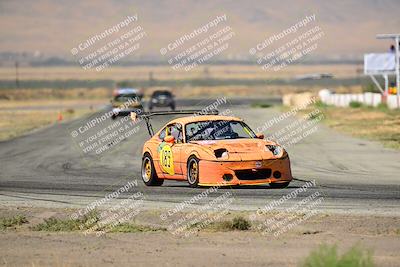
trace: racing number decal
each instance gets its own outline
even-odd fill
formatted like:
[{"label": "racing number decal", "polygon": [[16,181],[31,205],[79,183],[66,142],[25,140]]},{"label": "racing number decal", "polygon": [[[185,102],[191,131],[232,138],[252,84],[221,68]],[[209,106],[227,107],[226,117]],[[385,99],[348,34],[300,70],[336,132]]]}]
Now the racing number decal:
[{"label": "racing number decal", "polygon": [[174,175],[174,167],[172,150],[170,145],[166,144],[162,146],[162,147],[159,154],[160,156],[160,164],[163,171],[171,175]]},{"label": "racing number decal", "polygon": [[162,165],[166,168],[170,168],[171,166],[171,151],[169,150],[162,150],[163,155],[162,156]]}]

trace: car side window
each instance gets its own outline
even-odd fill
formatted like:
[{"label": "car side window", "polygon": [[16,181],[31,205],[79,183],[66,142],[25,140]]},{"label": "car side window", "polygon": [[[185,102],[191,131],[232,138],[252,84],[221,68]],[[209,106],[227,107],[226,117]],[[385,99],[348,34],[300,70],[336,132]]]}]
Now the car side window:
[{"label": "car side window", "polygon": [[164,139],[166,135],[166,128],[168,127],[166,127],[160,132],[159,137],[161,140],[165,140]]},{"label": "car side window", "polygon": [[167,127],[169,127],[169,134],[173,136],[175,140],[176,143],[182,143],[183,141],[183,135],[182,128],[181,124],[176,123]]},{"label": "car side window", "polygon": [[174,124],[166,126],[161,132],[160,131],[159,137],[162,141],[164,139],[166,135],[171,135],[174,137],[175,141],[175,143],[183,143],[183,135],[182,128],[181,124]]}]

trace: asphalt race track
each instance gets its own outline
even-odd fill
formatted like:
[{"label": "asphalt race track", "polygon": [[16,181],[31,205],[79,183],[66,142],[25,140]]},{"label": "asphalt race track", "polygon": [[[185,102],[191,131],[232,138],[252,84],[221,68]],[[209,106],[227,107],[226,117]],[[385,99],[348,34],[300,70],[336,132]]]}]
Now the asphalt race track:
[{"label": "asphalt race track", "polygon": [[[71,133],[86,125],[90,121],[103,115],[107,109],[88,117],[47,127],[18,138],[0,143],[1,172],[0,177],[0,202],[15,205],[80,207],[100,198],[124,185],[129,181],[137,179],[139,185],[135,190],[142,191],[146,198],[145,204],[151,207],[161,207],[173,205],[202,192],[205,188],[191,189],[183,182],[166,181],[162,187],[145,187],[140,178],[141,150],[144,142],[149,137],[144,123],[127,127],[122,134],[128,136],[118,142],[105,138],[105,130],[119,122],[118,128],[131,122],[120,117],[115,121],[107,119],[74,138]],[[316,124],[316,128],[296,143],[287,148],[292,161],[292,172],[295,179],[287,189],[270,189],[268,185],[236,188],[225,188],[213,193],[212,198],[220,195],[226,190],[230,190],[235,198],[233,209],[257,209],[295,190],[309,181],[315,180],[317,185],[298,195],[297,199],[305,198],[317,190],[325,199],[317,209],[324,211],[400,215],[400,152],[384,148],[378,143],[353,138],[333,131],[320,124]],[[218,108],[234,115],[241,117],[255,130],[274,118],[279,117],[281,113],[278,108],[251,108],[250,103],[255,100],[229,100]],[[105,147],[101,153],[96,154],[97,147],[84,153],[82,142],[98,133],[103,133]],[[182,100],[178,102],[178,109],[203,109],[214,100]],[[264,134],[268,136],[297,121],[293,116],[271,126]],[[172,117],[160,117],[153,120],[154,131],[163,125]],[[279,99],[265,99],[272,104],[278,103]],[[121,197],[128,197],[127,193]]]}]

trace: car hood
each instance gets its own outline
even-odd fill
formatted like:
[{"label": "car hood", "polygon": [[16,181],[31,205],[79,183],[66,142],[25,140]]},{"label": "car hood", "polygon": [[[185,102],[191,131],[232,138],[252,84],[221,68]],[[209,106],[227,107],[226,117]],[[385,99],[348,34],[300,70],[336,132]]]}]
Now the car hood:
[{"label": "car hood", "polygon": [[225,149],[229,152],[229,156],[228,160],[254,160],[271,159],[276,157],[270,151],[266,149],[266,145],[276,145],[275,142],[259,139],[242,139],[220,140],[213,140],[191,141],[191,142],[202,146],[208,149],[213,153],[216,149]]},{"label": "car hood", "polygon": [[127,104],[127,103],[120,101],[114,101],[112,104],[113,107],[116,108],[123,109],[130,108],[134,107],[133,108],[139,107],[141,105],[140,101],[132,101]]}]

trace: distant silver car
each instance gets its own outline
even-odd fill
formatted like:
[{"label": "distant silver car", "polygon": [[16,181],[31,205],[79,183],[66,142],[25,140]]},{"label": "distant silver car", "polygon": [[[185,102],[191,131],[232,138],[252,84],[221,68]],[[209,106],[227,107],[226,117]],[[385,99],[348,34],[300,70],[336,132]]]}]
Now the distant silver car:
[{"label": "distant silver car", "polygon": [[170,110],[175,110],[175,101],[174,96],[170,91],[166,90],[156,90],[158,91],[154,91],[149,102],[149,110],[151,110],[155,107],[169,107],[172,109]]},{"label": "distant silver car", "polygon": [[112,108],[113,114],[111,118],[114,119],[119,116],[128,116],[132,112],[142,112],[143,110],[142,98],[143,94],[137,89],[129,88],[120,88],[113,91],[113,98],[110,100]]}]

